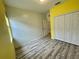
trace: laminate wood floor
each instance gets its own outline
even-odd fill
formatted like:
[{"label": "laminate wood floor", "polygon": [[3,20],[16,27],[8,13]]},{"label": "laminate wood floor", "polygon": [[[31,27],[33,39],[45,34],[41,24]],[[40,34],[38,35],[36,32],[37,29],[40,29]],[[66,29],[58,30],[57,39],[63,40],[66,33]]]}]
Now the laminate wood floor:
[{"label": "laminate wood floor", "polygon": [[28,42],[26,42],[26,45],[22,47],[16,49],[16,58],[19,59],[79,59],[79,46],[71,44],[54,39],[53,41],[50,37],[51,36],[47,36],[45,37],[44,37],[40,39],[35,39]]}]

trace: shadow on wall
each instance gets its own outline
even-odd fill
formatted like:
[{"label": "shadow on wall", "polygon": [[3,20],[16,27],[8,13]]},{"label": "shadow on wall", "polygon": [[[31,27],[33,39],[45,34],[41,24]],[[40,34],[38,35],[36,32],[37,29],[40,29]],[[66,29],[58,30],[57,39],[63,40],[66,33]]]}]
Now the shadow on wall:
[{"label": "shadow on wall", "polygon": [[14,47],[17,49],[17,48],[21,48],[22,47],[20,43],[15,39],[13,38]]}]

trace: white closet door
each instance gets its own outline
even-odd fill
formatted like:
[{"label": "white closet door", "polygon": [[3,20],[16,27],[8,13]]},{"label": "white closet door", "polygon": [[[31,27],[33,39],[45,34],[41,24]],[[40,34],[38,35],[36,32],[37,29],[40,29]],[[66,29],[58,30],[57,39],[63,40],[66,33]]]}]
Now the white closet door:
[{"label": "white closet door", "polygon": [[74,12],[76,13],[72,13],[61,16],[58,16],[54,18],[55,24],[55,39],[61,40],[66,42],[74,44],[79,45],[79,12]]},{"label": "white closet door", "polygon": [[54,23],[55,27],[55,39],[62,40],[64,39],[64,16],[57,16],[59,17],[55,17],[54,22],[55,20],[55,25]]}]

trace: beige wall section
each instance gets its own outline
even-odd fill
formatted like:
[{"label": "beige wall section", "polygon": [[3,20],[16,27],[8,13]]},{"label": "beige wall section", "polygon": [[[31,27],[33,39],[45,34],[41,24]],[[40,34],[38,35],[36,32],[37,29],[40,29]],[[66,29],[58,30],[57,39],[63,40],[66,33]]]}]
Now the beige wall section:
[{"label": "beige wall section", "polygon": [[13,43],[10,37],[9,31],[8,28],[9,28],[6,23],[5,15],[3,14],[5,14],[5,10],[2,2],[1,1],[1,0],[0,1],[0,59],[15,59],[15,53]]},{"label": "beige wall section", "polygon": [[[7,12],[11,25],[13,34],[15,41],[14,39],[15,44],[15,48],[17,48],[26,44],[26,41],[30,42],[29,41],[29,40],[34,39],[38,39],[46,35],[47,35],[48,31],[47,33],[45,33],[47,30],[46,26],[47,28],[46,24],[43,23],[47,21],[45,15],[43,14],[31,11],[25,10],[20,9],[12,7],[7,7]],[[43,24],[44,26],[46,28],[43,28]]]}]

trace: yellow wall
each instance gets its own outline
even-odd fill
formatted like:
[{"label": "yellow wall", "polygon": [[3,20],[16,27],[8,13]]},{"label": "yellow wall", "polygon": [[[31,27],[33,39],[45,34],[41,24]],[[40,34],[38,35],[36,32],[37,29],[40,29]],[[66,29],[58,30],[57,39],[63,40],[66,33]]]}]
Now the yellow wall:
[{"label": "yellow wall", "polygon": [[51,35],[54,40],[55,33],[54,35],[54,17],[57,16],[69,13],[77,11],[79,11],[79,0],[65,0],[63,3],[53,7],[53,8],[50,9],[50,17],[51,29]]},{"label": "yellow wall", "polygon": [[6,23],[7,18],[6,20],[5,17],[5,10],[2,0],[0,0],[0,59],[15,59],[15,53],[13,44],[11,35],[9,34],[11,34],[9,25],[7,24],[9,23]]}]

